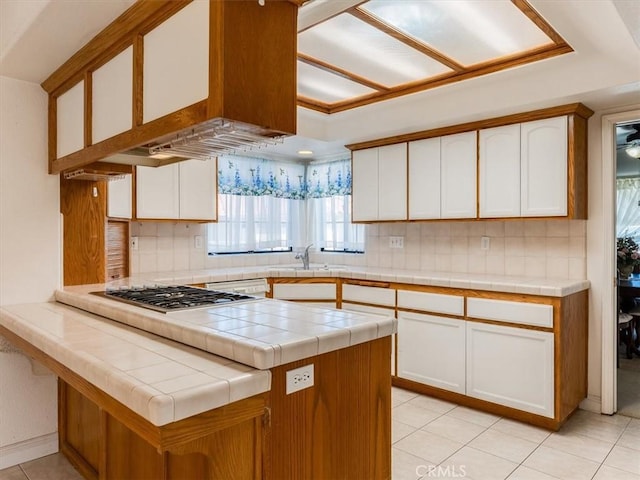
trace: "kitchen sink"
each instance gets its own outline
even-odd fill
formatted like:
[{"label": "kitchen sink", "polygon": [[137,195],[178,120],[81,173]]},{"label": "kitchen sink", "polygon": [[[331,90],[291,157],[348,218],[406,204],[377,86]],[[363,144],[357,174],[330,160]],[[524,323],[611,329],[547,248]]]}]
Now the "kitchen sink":
[{"label": "kitchen sink", "polygon": [[[310,266],[307,271],[329,271],[346,270],[346,267],[344,266],[320,265],[322,266]],[[275,271],[306,271],[302,266],[271,266],[267,269]]]}]

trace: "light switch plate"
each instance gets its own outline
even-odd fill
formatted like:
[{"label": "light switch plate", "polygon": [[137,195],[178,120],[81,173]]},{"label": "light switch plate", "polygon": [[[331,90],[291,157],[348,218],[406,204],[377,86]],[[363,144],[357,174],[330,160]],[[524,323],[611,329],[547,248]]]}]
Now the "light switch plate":
[{"label": "light switch plate", "polygon": [[402,236],[390,236],[389,239],[389,247],[392,248],[397,248],[401,249],[404,248],[404,237]]},{"label": "light switch plate", "polygon": [[481,250],[489,250],[490,248],[490,237],[484,236],[482,237],[481,238],[481,244],[480,246]]},{"label": "light switch plate", "polygon": [[131,243],[130,246],[131,250],[138,250],[138,237],[134,236],[130,239]]}]

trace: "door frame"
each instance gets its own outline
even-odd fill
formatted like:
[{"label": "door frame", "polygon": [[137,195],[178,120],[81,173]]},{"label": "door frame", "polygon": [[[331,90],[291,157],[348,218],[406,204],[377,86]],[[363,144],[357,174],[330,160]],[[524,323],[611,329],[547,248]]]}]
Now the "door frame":
[{"label": "door frame", "polygon": [[603,278],[601,322],[602,350],[601,369],[602,373],[601,384],[601,413],[606,414],[614,414],[617,410],[617,343],[616,298],[617,294],[616,279],[615,244],[616,214],[616,141],[615,130],[616,124],[639,119],[640,115],[639,109],[602,116],[602,207],[603,217],[602,240]]}]

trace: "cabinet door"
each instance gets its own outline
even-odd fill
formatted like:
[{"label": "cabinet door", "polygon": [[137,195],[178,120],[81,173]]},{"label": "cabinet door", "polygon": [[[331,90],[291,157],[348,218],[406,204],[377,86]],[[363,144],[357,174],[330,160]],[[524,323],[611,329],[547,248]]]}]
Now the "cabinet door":
[{"label": "cabinet door", "polygon": [[352,221],[371,221],[378,220],[378,148],[354,151],[352,155]]},{"label": "cabinet door", "polygon": [[568,197],[567,187],[568,151],[567,116],[529,122],[521,124],[521,208],[523,217],[546,216],[566,216]]},{"label": "cabinet door", "polygon": [[554,417],[554,333],[472,322],[467,322],[467,353],[466,366],[467,378],[466,393],[470,396],[552,418]]},{"label": "cabinet door", "polygon": [[130,47],[93,72],[92,77],[92,142],[96,143],[132,128],[133,80],[133,47]]},{"label": "cabinet door", "polygon": [[479,137],[479,214],[481,218],[510,217],[520,217],[520,184],[521,180],[520,169],[520,125],[516,124],[495,128],[480,130]]},{"label": "cabinet door", "polygon": [[441,214],[440,189],[441,177],[440,160],[440,137],[421,140],[408,143],[408,197],[409,219],[439,219]]},{"label": "cabinet door", "polygon": [[56,116],[57,140],[56,144],[57,150],[57,158],[63,157],[69,154],[84,148],[84,81],[80,81],[79,83],[63,94],[59,96],[56,102]]},{"label": "cabinet door", "polygon": [[148,122],[207,98],[209,94],[209,1],[194,1],[182,9],[144,36],[143,95],[143,122]]},{"label": "cabinet door", "polygon": [[378,220],[407,220],[407,143],[398,144],[379,147],[378,156]]},{"label": "cabinet door", "polygon": [[160,219],[179,219],[179,174],[178,169],[179,164],[172,164],[156,168],[140,166],[136,167],[136,196],[137,218]]},{"label": "cabinet door", "polygon": [[179,218],[184,219],[216,221],[216,159],[202,160],[188,160],[179,163]]},{"label": "cabinet door", "polygon": [[107,199],[107,216],[114,218],[132,218],[132,175],[125,175],[123,179],[112,180],[108,182]]},{"label": "cabinet door", "polygon": [[465,393],[465,321],[436,316],[406,312],[398,312],[398,376],[404,378],[425,384],[463,394]]},{"label": "cabinet door", "polygon": [[322,284],[318,283],[308,284],[275,283],[273,286],[273,298],[279,299],[296,300],[331,300],[335,303],[337,295],[336,292],[336,284],[332,283]]},{"label": "cabinet door", "polygon": [[476,218],[476,188],[477,150],[476,131],[441,137],[441,218]]}]

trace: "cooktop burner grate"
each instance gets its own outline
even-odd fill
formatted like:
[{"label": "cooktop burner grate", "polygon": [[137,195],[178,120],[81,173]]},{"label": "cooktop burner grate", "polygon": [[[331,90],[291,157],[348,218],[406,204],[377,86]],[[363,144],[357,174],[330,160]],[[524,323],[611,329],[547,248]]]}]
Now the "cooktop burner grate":
[{"label": "cooktop burner grate", "polygon": [[235,293],[218,291],[180,285],[176,286],[159,286],[110,290],[102,292],[92,292],[98,295],[165,313],[173,311],[222,305],[240,301],[254,300],[258,297]]}]

